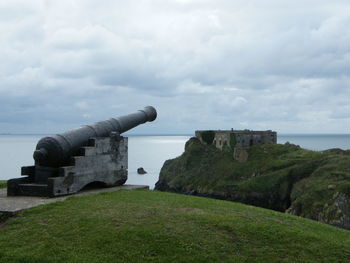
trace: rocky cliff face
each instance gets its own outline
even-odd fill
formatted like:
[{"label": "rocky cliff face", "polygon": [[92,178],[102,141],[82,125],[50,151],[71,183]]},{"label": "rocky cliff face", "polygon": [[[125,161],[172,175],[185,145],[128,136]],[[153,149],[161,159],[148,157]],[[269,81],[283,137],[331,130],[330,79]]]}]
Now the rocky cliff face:
[{"label": "rocky cliff face", "polygon": [[191,138],[186,144],[184,153],[180,157],[164,162],[155,190],[159,190],[211,197],[245,203],[309,218],[344,228],[350,229],[350,152],[337,149],[320,152],[309,151],[292,144],[282,145],[267,144],[251,147],[248,151],[248,160],[242,163],[234,160],[232,151],[227,147],[221,151],[212,146],[204,145],[195,138]]}]

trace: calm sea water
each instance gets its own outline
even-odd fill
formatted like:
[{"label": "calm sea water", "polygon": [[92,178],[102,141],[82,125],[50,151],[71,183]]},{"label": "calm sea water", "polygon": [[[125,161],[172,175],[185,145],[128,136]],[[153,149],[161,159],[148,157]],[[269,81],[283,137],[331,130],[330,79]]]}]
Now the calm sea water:
[{"label": "calm sea water", "polygon": [[[127,184],[136,184],[149,185],[152,189],[158,178],[160,170],[165,160],[177,157],[183,152],[185,143],[191,136],[129,136],[129,172]],[[36,144],[43,135],[0,135],[0,180],[6,180],[11,178],[20,177],[20,167],[33,164],[32,154]],[[318,151],[333,148],[350,149],[350,135],[278,135],[278,143],[284,143],[288,141],[291,143],[297,144],[304,148]],[[136,173],[138,167],[143,167],[148,174],[140,175]]]},{"label": "calm sea water", "polygon": [[[165,160],[173,158],[180,155],[184,150],[185,143],[191,136],[129,136],[129,164],[127,184],[134,184],[149,185],[152,189],[158,178],[160,170]],[[20,170],[21,166],[26,166],[33,165],[34,161],[32,157],[36,144],[43,135],[0,135],[0,180],[6,180],[11,178],[20,177]],[[147,174],[141,175],[137,174],[137,168],[143,167]]]}]

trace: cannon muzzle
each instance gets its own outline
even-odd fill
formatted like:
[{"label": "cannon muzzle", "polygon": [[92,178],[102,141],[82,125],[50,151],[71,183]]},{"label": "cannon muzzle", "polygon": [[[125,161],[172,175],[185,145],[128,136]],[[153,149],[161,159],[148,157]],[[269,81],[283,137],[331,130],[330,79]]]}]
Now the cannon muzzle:
[{"label": "cannon muzzle", "polygon": [[98,122],[91,125],[86,125],[76,129],[59,134],[42,138],[38,142],[35,150],[33,156],[35,163],[42,166],[55,167],[62,166],[69,163],[70,157],[76,154],[81,147],[87,146],[90,138],[95,137],[104,137],[108,136],[113,132],[120,134],[125,132],[139,125],[149,121],[150,122],[156,119],[157,115],[155,108],[151,106],[147,106],[142,110],[126,115]]}]

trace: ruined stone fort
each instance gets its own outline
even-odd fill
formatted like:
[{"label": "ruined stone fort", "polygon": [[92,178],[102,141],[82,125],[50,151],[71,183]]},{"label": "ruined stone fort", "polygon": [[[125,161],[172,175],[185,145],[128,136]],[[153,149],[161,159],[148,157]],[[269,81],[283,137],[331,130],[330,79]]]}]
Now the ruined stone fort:
[{"label": "ruined stone fort", "polygon": [[246,161],[248,157],[247,148],[254,145],[269,144],[267,143],[277,144],[277,132],[269,130],[265,131],[239,130],[232,130],[197,130],[194,135],[203,143],[210,145],[214,145],[217,148],[221,150],[226,146],[230,148],[234,151],[234,159],[241,161]]}]

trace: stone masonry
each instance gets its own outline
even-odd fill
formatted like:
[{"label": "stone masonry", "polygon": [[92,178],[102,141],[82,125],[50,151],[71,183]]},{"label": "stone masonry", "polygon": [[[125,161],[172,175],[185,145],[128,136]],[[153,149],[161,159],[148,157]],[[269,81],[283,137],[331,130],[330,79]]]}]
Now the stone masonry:
[{"label": "stone masonry", "polygon": [[195,133],[196,137],[203,143],[208,144],[208,142],[203,136],[210,134],[211,144],[222,150],[224,146],[230,147],[234,152],[234,157],[236,160],[244,162],[248,159],[248,154],[246,150],[250,146],[270,143],[275,144],[277,143],[277,132],[269,130],[265,131],[239,130],[232,130],[216,130],[212,131],[198,130]]},{"label": "stone masonry", "polygon": [[7,194],[10,196],[41,196],[50,197],[66,195],[76,193],[89,184],[98,182],[106,186],[116,186],[124,184],[127,179],[128,159],[128,137],[110,135],[110,137],[103,137],[91,138],[88,146],[81,147],[79,156],[71,156],[71,165],[56,168],[44,167],[39,165],[22,167],[22,173],[25,177],[8,180],[8,190]]}]

